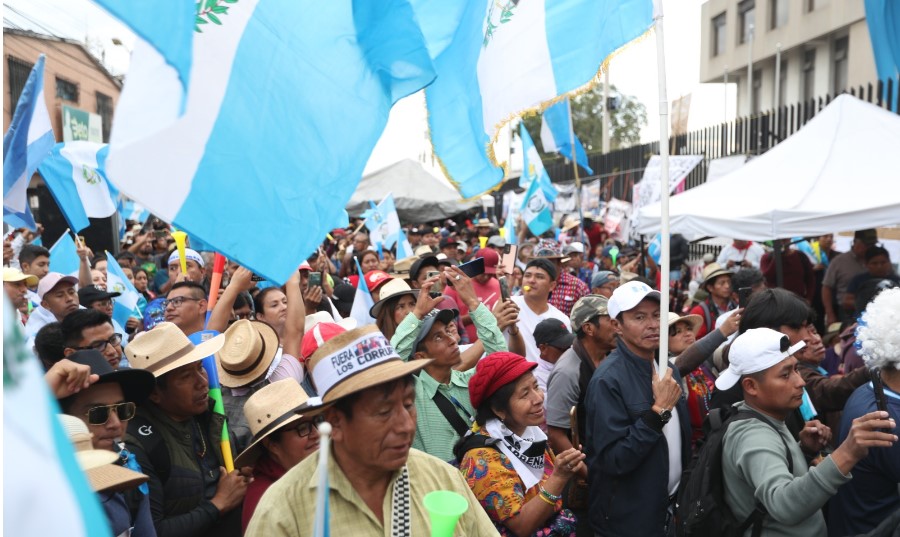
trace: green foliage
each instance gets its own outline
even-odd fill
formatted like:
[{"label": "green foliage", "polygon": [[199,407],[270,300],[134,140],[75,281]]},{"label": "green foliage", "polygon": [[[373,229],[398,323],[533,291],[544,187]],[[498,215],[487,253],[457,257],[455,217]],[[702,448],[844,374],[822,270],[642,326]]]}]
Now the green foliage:
[{"label": "green foliage", "polygon": [[[633,96],[621,94],[614,85],[610,85],[609,98],[618,98],[619,104],[617,109],[612,111],[610,118],[610,140],[611,150],[633,146],[640,142],[640,130],[647,122],[646,107]],[[602,129],[604,109],[602,84],[599,84],[590,91],[573,98],[572,111],[574,118],[575,131],[588,153],[599,153],[602,148]],[[525,125],[534,142],[537,149],[543,157],[545,153],[540,138],[541,116],[531,116],[524,119]]]},{"label": "green foliage", "polygon": [[202,33],[200,26],[211,22],[216,25],[223,25],[222,21],[219,15],[227,15],[229,7],[221,3],[230,4],[238,3],[238,0],[200,0],[196,2],[196,8],[195,31]]}]

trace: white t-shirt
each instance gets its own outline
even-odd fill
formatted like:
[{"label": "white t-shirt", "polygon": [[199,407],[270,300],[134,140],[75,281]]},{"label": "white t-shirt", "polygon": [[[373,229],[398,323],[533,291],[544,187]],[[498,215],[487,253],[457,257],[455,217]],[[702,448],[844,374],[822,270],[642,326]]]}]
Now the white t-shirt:
[{"label": "white t-shirt", "polygon": [[739,250],[732,244],[723,247],[717,259],[717,263],[723,268],[727,268],[727,261],[733,261],[740,269],[741,262],[746,260],[755,268],[759,269],[761,258],[765,252],[762,246],[754,242],[750,242],[745,250]]},{"label": "white t-shirt", "polygon": [[[540,314],[536,313],[529,308],[525,301],[525,296],[515,296],[510,299],[519,307],[519,321],[517,325],[522,335],[526,348],[526,358],[530,361],[540,363],[540,352],[534,339],[533,334],[535,328],[542,320],[551,318],[560,320],[564,323],[567,329],[571,332],[570,321],[569,317],[553,306],[548,303],[548,309],[544,312]],[[546,376],[544,379],[544,386],[546,386]]]},{"label": "white t-shirt", "polygon": [[[668,448],[669,467],[668,478],[668,491],[669,495],[675,494],[680,484],[680,480],[682,473],[682,459],[681,455],[682,445],[681,428],[677,406],[672,408],[671,413],[671,418],[664,426],[662,431],[666,439]],[[655,360],[653,362],[655,374],[658,374],[658,365]]]}]

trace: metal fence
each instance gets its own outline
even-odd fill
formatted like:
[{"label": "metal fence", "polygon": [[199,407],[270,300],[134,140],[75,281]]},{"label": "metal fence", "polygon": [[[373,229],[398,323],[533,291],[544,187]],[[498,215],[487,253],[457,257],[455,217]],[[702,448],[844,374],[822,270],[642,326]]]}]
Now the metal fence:
[{"label": "metal fence", "polygon": [[[710,160],[735,155],[761,155],[798,130],[831,102],[832,95],[825,96],[788,105],[750,117],[744,117],[670,138],[670,155],[702,155],[704,160],[687,176],[685,187],[689,189],[705,183]],[[615,198],[631,202],[633,185],[641,179],[645,167],[651,156],[659,153],[659,142],[652,142],[606,153],[588,155],[589,164],[596,174],[579,178],[584,182],[601,179],[600,200]],[[900,87],[900,77],[852,88],[845,92],[878,106],[900,114],[897,94]],[[575,179],[572,164],[557,160],[544,163],[552,182],[569,182]],[[692,257],[716,251],[717,247],[696,244],[692,246]],[[508,186],[500,191],[509,190],[517,181],[507,181]],[[885,99],[892,94],[894,99]]]}]

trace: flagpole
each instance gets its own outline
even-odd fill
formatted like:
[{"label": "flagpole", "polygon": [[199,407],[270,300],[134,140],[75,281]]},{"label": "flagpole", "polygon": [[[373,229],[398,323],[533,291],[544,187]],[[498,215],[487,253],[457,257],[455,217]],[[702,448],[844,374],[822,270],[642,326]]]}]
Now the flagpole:
[{"label": "flagpole", "polygon": [[583,222],[584,222],[581,200],[581,187],[580,178],[578,170],[577,155],[575,144],[574,124],[571,99],[568,99],[569,124],[571,154],[575,180],[575,199],[579,216],[579,228],[581,232],[581,241],[583,246],[589,249],[589,245],[586,244]]},{"label": "flagpole", "polygon": [[661,219],[660,286],[660,344],[658,362],[658,374],[660,378],[664,375],[668,366],[668,332],[670,261],[669,208],[669,180],[668,109],[664,45],[663,16],[662,0],[655,0],[655,30],[657,45],[658,79],[660,130],[659,144],[661,163]]}]

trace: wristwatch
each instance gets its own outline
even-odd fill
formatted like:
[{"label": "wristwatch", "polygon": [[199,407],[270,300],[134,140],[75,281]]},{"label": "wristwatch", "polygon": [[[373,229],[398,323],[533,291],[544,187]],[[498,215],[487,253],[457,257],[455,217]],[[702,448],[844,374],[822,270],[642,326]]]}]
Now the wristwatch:
[{"label": "wristwatch", "polygon": [[671,409],[665,409],[655,410],[662,407],[654,406],[651,410],[658,414],[659,418],[663,425],[667,424],[672,418],[672,413]]}]

